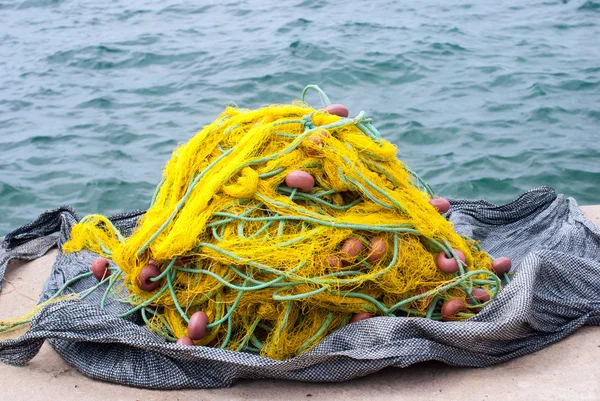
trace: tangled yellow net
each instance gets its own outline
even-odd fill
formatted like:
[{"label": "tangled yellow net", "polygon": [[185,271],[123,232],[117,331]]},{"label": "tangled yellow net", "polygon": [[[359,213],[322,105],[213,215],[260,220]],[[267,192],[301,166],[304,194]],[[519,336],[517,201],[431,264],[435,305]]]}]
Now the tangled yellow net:
[{"label": "tangled yellow net", "polygon": [[[327,104],[330,100],[318,87],[308,86],[300,101],[290,105],[273,105],[255,110],[228,107],[215,121],[173,152],[147,213],[140,218],[132,235],[125,239],[106,217],[89,215],[76,225],[62,251],[73,252],[88,249],[112,260],[117,266],[107,279],[115,297],[126,287],[129,296],[124,300],[134,306],[127,314],[140,312],[150,328],[172,342],[188,334],[190,318],[199,312],[206,313],[205,331],[194,344],[257,352],[273,359],[285,359],[312,349],[324,336],[347,324],[357,314],[424,317],[442,320],[442,305],[453,298],[464,300],[451,318],[465,320],[484,305],[474,296],[473,289],[484,289],[494,298],[501,283],[491,271],[491,259],[473,240],[456,234],[450,222],[428,202],[433,195],[430,188],[396,157],[396,147],[384,140],[362,112],[354,118],[341,117],[303,103],[307,89],[316,89]],[[435,260],[441,252],[458,263],[458,272],[447,273],[439,269]],[[312,189],[284,182],[299,171],[303,179],[309,174],[315,181]],[[158,273],[148,276],[147,267],[155,267]],[[458,250],[464,254],[464,262],[460,262]]]}]

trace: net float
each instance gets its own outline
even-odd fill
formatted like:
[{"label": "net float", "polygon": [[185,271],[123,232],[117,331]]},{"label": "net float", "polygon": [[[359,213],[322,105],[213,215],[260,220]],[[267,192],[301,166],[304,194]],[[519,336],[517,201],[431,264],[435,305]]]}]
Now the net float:
[{"label": "net float", "polygon": [[377,262],[385,256],[387,249],[387,244],[384,238],[380,237],[374,237],[370,243],[369,251],[369,255],[366,259],[370,262]]},{"label": "net float", "polygon": [[342,267],[342,262],[340,258],[338,256],[334,255],[330,255],[326,257],[325,261],[326,265],[330,268],[338,269]]},{"label": "net float", "polygon": [[352,317],[349,322],[352,323],[367,319],[372,317],[373,316],[369,313],[365,313],[354,313]]},{"label": "net float", "polygon": [[363,246],[362,242],[357,238],[348,238],[342,246],[341,251],[343,255],[344,260],[351,261],[362,252]]},{"label": "net float", "polygon": [[110,262],[105,258],[97,258],[92,262],[91,270],[94,276],[98,281],[102,281],[106,277],[110,276],[111,272],[108,268],[110,266]]},{"label": "net float", "polygon": [[[316,156],[320,153],[319,150],[313,148],[307,147],[306,147],[305,151],[308,156]],[[307,140],[313,143],[319,147],[321,147],[322,143],[318,137],[312,136],[307,139]]]},{"label": "net float", "polygon": [[[438,268],[444,272],[449,273],[455,273],[459,271],[459,267],[457,261],[452,257],[448,258],[444,251],[438,254],[436,260],[436,264]],[[466,263],[466,259],[464,254],[460,251],[456,249],[454,251],[458,257],[460,261],[464,264]]]},{"label": "net float", "polygon": [[177,340],[177,344],[187,345],[190,346],[194,345],[193,340],[188,336],[183,336]]},{"label": "net float", "polygon": [[193,340],[199,340],[203,338],[206,331],[206,327],[208,323],[208,315],[204,312],[200,311],[193,314],[190,319],[188,325],[188,337]]},{"label": "net float", "polygon": [[305,171],[299,170],[294,170],[287,174],[285,178],[286,185],[290,188],[297,188],[303,192],[307,192],[311,191],[314,186],[315,182],[313,176]]},{"label": "net float", "polygon": [[465,301],[461,298],[450,298],[443,304],[441,312],[442,312],[442,320],[445,321],[453,320],[456,318],[456,314],[465,307]]},{"label": "net float", "polygon": [[450,204],[448,200],[444,198],[433,198],[435,199],[430,199],[429,202],[439,213],[444,214],[448,212],[450,208]]},{"label": "net float", "polygon": [[[484,289],[480,288],[474,288],[471,292],[471,296],[479,303],[481,304],[487,302],[491,299],[490,293]],[[473,301],[469,299],[469,303],[473,305]]]},{"label": "net float", "polygon": [[158,288],[161,284],[161,280],[155,281],[149,279],[157,277],[161,274],[159,267],[153,264],[149,264],[142,269],[137,279],[138,287],[144,291],[152,291]]},{"label": "net float", "polygon": [[344,105],[340,104],[332,104],[328,106],[325,109],[329,114],[336,115],[340,117],[348,117],[349,113],[349,111]]},{"label": "net float", "polygon": [[[419,301],[424,303],[426,305],[430,305],[433,300],[435,295],[430,295],[419,299]],[[420,288],[417,292],[418,295],[422,295],[432,290],[432,288]]]},{"label": "net float", "polygon": [[[313,134],[308,137],[307,140],[313,143],[319,147],[322,147],[323,145],[322,141],[322,137],[327,137],[330,135],[324,130],[323,130],[318,133]],[[308,146],[305,150],[308,156],[315,156],[319,154],[319,150],[312,148],[308,148]]]},{"label": "net float", "polygon": [[185,266],[187,264],[187,260],[186,260],[183,258],[179,258],[175,261],[174,266],[179,267]]},{"label": "net float", "polygon": [[501,275],[510,271],[512,267],[512,262],[509,258],[505,257],[501,257],[494,259],[492,262],[492,269],[497,275]]}]

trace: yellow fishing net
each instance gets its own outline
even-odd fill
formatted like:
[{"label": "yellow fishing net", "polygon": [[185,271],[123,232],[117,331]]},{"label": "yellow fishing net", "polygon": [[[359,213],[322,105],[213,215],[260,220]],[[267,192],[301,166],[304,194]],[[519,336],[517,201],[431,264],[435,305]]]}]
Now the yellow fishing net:
[{"label": "yellow fishing net", "polygon": [[[140,218],[132,235],[125,239],[106,217],[92,214],[73,227],[70,241],[63,246],[66,253],[88,249],[112,260],[119,268],[109,279],[115,294],[130,293],[126,300],[141,312],[149,327],[172,342],[188,334],[189,317],[202,310],[208,318],[205,335],[194,344],[258,352],[264,356],[282,360],[312,349],[326,335],[347,324],[358,313],[386,316],[409,316],[441,319],[443,302],[456,297],[465,301],[451,318],[465,319],[482,307],[472,295],[475,288],[484,289],[494,296],[500,287],[498,278],[491,271],[491,258],[472,240],[455,233],[450,222],[429,203],[433,194],[428,186],[396,158],[396,147],[383,139],[362,112],[354,118],[341,117],[301,102],[273,105],[255,110],[229,107],[213,122],[173,152],[147,213]],[[435,260],[441,252],[458,261],[459,250],[466,258],[455,274],[439,270]],[[150,265],[158,266],[160,274],[149,279],[158,285],[150,291],[140,288],[140,273]],[[304,180],[308,173],[314,180],[313,188],[298,188],[285,179],[299,173]],[[326,103],[330,102],[318,87],[310,86],[321,94]]]}]

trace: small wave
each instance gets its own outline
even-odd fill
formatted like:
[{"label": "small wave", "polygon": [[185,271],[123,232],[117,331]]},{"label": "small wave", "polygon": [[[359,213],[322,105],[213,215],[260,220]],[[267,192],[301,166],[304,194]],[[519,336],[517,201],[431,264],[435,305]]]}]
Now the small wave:
[{"label": "small wave", "polygon": [[125,180],[116,178],[88,180],[84,182],[60,184],[51,186],[49,190],[64,194],[64,197],[68,197],[73,198],[70,203],[73,203],[75,207],[88,208],[92,211],[106,215],[114,214],[123,212],[123,205],[127,205],[127,210],[146,209],[149,205],[148,203],[154,191],[154,186],[147,183],[133,179]]},{"label": "small wave", "polygon": [[64,64],[82,55],[86,55],[90,56],[89,59],[100,57],[106,54],[112,54],[125,52],[117,48],[113,48],[102,45],[98,46],[89,46],[79,49],[75,50],[61,51],[55,53],[45,58],[49,63],[55,63]]},{"label": "small wave", "polygon": [[521,125],[521,121],[516,120],[512,119],[507,120],[501,119],[492,119],[494,120],[479,121],[474,124],[475,127],[481,128],[486,127],[505,128],[513,126]]},{"label": "small wave", "polygon": [[305,60],[319,61],[328,60],[336,55],[326,51],[327,46],[319,46],[315,44],[302,41],[298,40],[290,43],[289,48],[292,56],[304,59]]},{"label": "small wave", "polygon": [[33,149],[40,150],[39,146],[48,147],[57,146],[63,146],[67,143],[72,142],[82,137],[75,135],[67,134],[65,135],[54,135],[50,136],[42,135],[38,135],[22,139],[18,141],[14,141],[6,143],[0,143],[2,150],[6,151],[16,149],[21,150],[25,148],[29,145],[33,145]]},{"label": "small wave", "polygon": [[513,26],[510,26],[510,30],[523,31],[534,31],[535,29],[535,28],[529,25],[517,25]]},{"label": "small wave", "polygon": [[[400,54],[393,57],[389,57],[384,60],[374,62],[370,60],[357,60],[356,63],[366,64],[370,65],[370,69],[371,68],[379,73],[386,72],[395,72],[395,73],[404,71],[407,72],[413,71],[420,66],[420,65]],[[381,59],[383,55],[382,53],[372,54],[365,54],[369,57],[373,58],[377,57]]]},{"label": "small wave", "polygon": [[0,120],[0,128],[7,128],[12,126],[16,124],[17,120],[16,118],[7,118],[9,119]]},{"label": "small wave", "polygon": [[365,31],[385,30],[394,31],[402,31],[409,30],[408,28],[401,25],[390,25],[374,22],[364,22],[355,21],[351,22],[345,23],[340,26],[340,28],[349,28],[355,30],[359,30],[360,32]]},{"label": "small wave", "polygon": [[116,102],[112,99],[108,97],[100,97],[81,103],[76,106],[78,108],[90,108],[109,109],[117,107]]},{"label": "small wave", "polygon": [[[102,46],[90,46],[82,49],[57,52],[47,58],[48,62],[53,63],[67,64],[70,67],[97,70],[127,68],[139,68],[154,65],[165,65],[173,63],[195,61],[199,58],[207,55],[208,53],[203,51],[199,51],[169,54],[162,54],[147,52],[131,52],[114,47]],[[116,55],[125,55],[126,57],[119,60],[106,60]]]},{"label": "small wave", "polygon": [[457,27],[453,27],[446,30],[448,31],[446,32],[450,33],[454,33],[462,35],[465,35],[465,33]]},{"label": "small wave", "polygon": [[[6,34],[1,37],[0,38],[0,45],[6,46],[9,45],[14,45],[19,43],[19,38],[15,36],[13,36],[9,34]],[[0,2],[0,9],[2,9],[2,5]]]},{"label": "small wave", "polygon": [[[98,160],[103,160],[108,161],[112,164],[117,164],[121,162],[136,162],[135,158],[130,154],[118,149],[112,148],[104,151],[94,155],[94,157],[100,159]],[[115,143],[111,141],[111,143]]]},{"label": "small wave", "polygon": [[600,81],[595,82],[591,82],[582,80],[569,80],[561,83],[558,87],[561,89],[569,91],[579,91],[595,89],[600,85]]},{"label": "small wave", "polygon": [[151,130],[169,128],[180,128],[181,126],[180,124],[176,122],[171,120],[166,120],[168,121],[161,121],[154,124],[149,127]]},{"label": "small wave", "polygon": [[488,93],[492,91],[486,85],[476,84],[469,82],[461,82],[457,82],[451,83],[451,86],[443,86],[438,89],[433,93],[440,99],[447,97],[450,93],[451,97],[462,97],[466,95],[470,92],[483,93]]},{"label": "small wave", "polygon": [[425,145],[429,145],[437,143],[441,140],[437,133],[431,131],[426,129],[414,128],[416,129],[407,129],[395,137],[395,142],[404,144]]},{"label": "small wave", "polygon": [[521,103],[508,103],[504,104],[501,104],[491,105],[487,107],[487,110],[491,112],[498,112],[509,111],[517,109],[523,106],[525,104]]},{"label": "small wave", "polygon": [[172,112],[189,114],[190,115],[194,115],[198,113],[198,110],[193,107],[191,107],[184,103],[180,102],[171,102],[173,103],[168,103],[165,107],[161,107],[158,111],[163,113],[165,112],[172,113]]},{"label": "small wave", "polygon": [[[106,137],[106,141],[111,144],[115,145],[119,145],[121,146],[130,144],[136,142],[140,141],[146,138],[145,135],[139,135],[128,132],[114,132]],[[134,160],[128,155],[123,155],[122,159]]]},{"label": "small wave", "polygon": [[80,138],[80,136],[67,134],[68,135],[59,135],[45,136],[43,135],[33,136],[26,141],[32,144],[57,145],[60,145]]},{"label": "small wave", "polygon": [[170,13],[177,14],[182,14],[186,15],[195,14],[203,14],[214,7],[214,5],[206,5],[201,7],[195,8],[183,7],[179,5],[171,5],[159,11],[158,14]]},{"label": "small wave", "polygon": [[[425,126],[419,122],[415,120],[410,120],[403,124],[404,128],[415,129],[423,128]],[[397,118],[401,116],[398,116],[394,118]]]},{"label": "small wave", "polygon": [[445,42],[444,43],[436,42],[429,45],[429,48],[434,50],[435,53],[440,54],[447,55],[451,55],[455,52],[468,52],[469,50],[457,44]]},{"label": "small wave", "polygon": [[519,186],[517,181],[512,177],[502,178],[492,176],[497,174],[497,172],[488,171],[487,166],[482,166],[478,170],[483,171],[487,171],[489,175],[482,177],[469,177],[463,176],[464,179],[454,184],[442,183],[434,185],[439,193],[447,194],[447,196],[458,197],[465,199],[483,199],[496,204],[502,204],[506,202],[511,201],[515,194],[517,194],[528,188],[524,188]]},{"label": "small wave", "polygon": [[390,82],[391,85],[399,85],[411,83],[418,81],[426,77],[426,76],[421,74],[415,73],[407,73],[401,76],[402,77],[392,79]]},{"label": "small wave", "polygon": [[534,110],[526,121],[529,122],[535,121],[539,121],[547,123],[554,124],[560,121],[560,119],[556,117],[556,114],[562,114],[568,111],[560,107],[541,107]]},{"label": "small wave", "polygon": [[491,87],[511,87],[516,85],[522,82],[523,81],[514,74],[504,74],[495,78],[490,84]]},{"label": "small wave", "polygon": [[480,66],[476,67],[470,67],[470,68],[475,70],[480,71],[485,74],[492,74],[498,71],[501,71],[502,69],[501,67],[497,66]]},{"label": "small wave", "polygon": [[3,106],[7,106],[8,110],[13,112],[21,110],[29,107],[33,105],[33,103],[19,100],[0,100],[0,111],[2,107]]},{"label": "small wave", "polygon": [[153,12],[150,10],[126,10],[119,14],[118,15],[118,20],[121,21],[125,21],[137,16],[144,14],[147,14]]},{"label": "small wave", "polygon": [[172,63],[196,61],[197,59],[209,54],[208,52],[202,51],[193,51],[195,52],[190,52],[170,54],[142,53],[134,53],[134,57],[131,58],[134,63],[133,67],[144,67],[157,64],[160,65],[167,65]]},{"label": "small wave", "polygon": [[578,10],[600,12],[600,2],[594,1],[587,1],[579,7],[578,6]]},{"label": "small wave", "polygon": [[173,149],[177,146],[178,142],[176,140],[170,139],[151,144],[149,148],[150,151],[162,154],[162,153],[169,154],[171,153]]},{"label": "small wave", "polygon": [[22,73],[18,76],[21,78],[35,77],[42,78],[56,75],[52,69],[51,68],[47,70],[39,72],[37,71],[30,71]]},{"label": "small wave", "polygon": [[308,25],[312,23],[312,21],[303,18],[299,18],[297,19],[289,22],[285,24],[277,30],[277,33],[280,34],[288,33],[296,29],[303,29]]},{"label": "small wave", "polygon": [[552,25],[555,29],[564,30],[579,28],[587,28],[596,26],[596,24],[592,23],[586,23],[572,24],[561,23],[557,24]]},{"label": "small wave", "polygon": [[148,46],[156,43],[160,40],[162,35],[160,34],[150,35],[152,34],[141,34],[137,39],[118,42],[113,43],[118,46]]},{"label": "small wave", "polygon": [[38,8],[49,7],[54,7],[59,6],[62,2],[63,4],[63,0],[26,0],[19,4],[18,9]]},{"label": "small wave", "polygon": [[39,200],[38,196],[32,191],[25,188],[11,185],[5,182],[0,182],[0,196],[1,204],[6,207],[15,206],[20,206],[24,204],[32,204]]},{"label": "small wave", "polygon": [[522,97],[523,100],[533,99],[533,98],[546,96],[547,94],[547,90],[543,84],[537,83],[535,83],[528,88],[527,89],[529,93],[525,96]]},{"label": "small wave", "polygon": [[[462,163],[461,164],[461,168],[470,169],[477,169],[483,166],[496,172],[501,172],[507,170],[506,165],[507,160],[502,160],[498,157],[494,155],[488,154],[476,156]],[[519,163],[523,166],[523,160],[519,154]]]},{"label": "small wave", "polygon": [[134,94],[144,96],[165,96],[170,94],[175,93],[181,89],[177,84],[171,83],[173,84],[161,85],[157,85],[149,87],[138,88],[132,89],[120,89],[115,92],[117,93],[123,93]]},{"label": "small wave", "polygon": [[43,171],[37,172],[34,176],[28,177],[27,182],[34,184],[37,184],[33,186],[38,188],[52,180],[62,180],[85,179],[86,174],[79,172],[67,171],[48,171],[47,167],[50,162],[56,163],[56,160],[51,160],[43,159],[47,162],[45,163],[46,169],[37,169]]},{"label": "small wave", "polygon": [[125,145],[145,139],[145,135],[139,134],[134,134],[131,130],[129,125],[125,124],[119,124],[109,123],[101,126],[95,125],[93,131],[97,133],[102,134],[102,139],[108,143],[121,146]]},{"label": "small wave", "polygon": [[590,111],[587,113],[588,117],[597,121],[600,122],[600,111],[592,110],[594,111]]},{"label": "small wave", "polygon": [[33,156],[31,157],[30,157],[25,160],[29,165],[38,167],[43,166],[47,166],[49,162],[48,158],[47,157]]},{"label": "small wave", "polygon": [[63,93],[49,88],[39,87],[36,92],[28,93],[25,97],[32,98],[37,98],[35,99],[43,98],[61,96],[62,94]]},{"label": "small wave", "polygon": [[327,2],[324,0],[306,0],[296,5],[295,7],[300,8],[320,9],[326,6],[327,6]]},{"label": "small wave", "polygon": [[252,13],[255,10],[249,9],[236,9],[233,14],[234,15],[240,17],[244,17]]}]

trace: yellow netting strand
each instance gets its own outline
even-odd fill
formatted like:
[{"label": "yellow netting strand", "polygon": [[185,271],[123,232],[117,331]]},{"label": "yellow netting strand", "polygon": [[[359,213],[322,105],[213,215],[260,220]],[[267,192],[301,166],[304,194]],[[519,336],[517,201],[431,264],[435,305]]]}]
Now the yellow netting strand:
[{"label": "yellow netting strand", "polygon": [[[491,270],[491,258],[472,240],[455,233],[450,222],[428,203],[433,191],[396,157],[396,147],[383,139],[362,112],[355,118],[342,118],[320,109],[313,109],[302,101],[286,105],[273,105],[255,110],[228,107],[217,119],[173,152],[147,213],[140,218],[132,235],[124,239],[108,219],[97,215],[89,216],[73,227],[70,241],[63,246],[65,253],[87,249],[112,259],[122,271],[119,287],[116,278],[110,280],[113,293],[122,294],[125,288],[130,295],[127,301],[135,307],[129,313],[140,311],[149,327],[172,342],[185,335],[191,314],[202,310],[209,318],[206,334],[196,345],[212,345],[234,350],[259,351],[264,356],[282,360],[312,349],[323,337],[348,323],[352,314],[364,312],[387,316],[405,315],[440,319],[439,300],[457,297],[470,300],[473,287],[485,288],[494,297],[501,285]],[[137,282],[139,274],[152,261],[161,267],[160,286],[154,291],[142,291]],[[445,273],[436,267],[435,257],[442,251],[459,261],[455,249],[464,253],[466,262],[456,274]],[[315,187],[308,193],[284,185],[288,172],[302,170],[314,177]],[[365,249],[353,259],[341,252],[341,247],[349,237],[360,241]],[[385,254],[377,260],[369,261],[369,243],[376,237],[385,244]],[[345,261],[337,265],[326,262],[333,256]],[[475,303],[467,308],[474,313],[482,306]],[[457,318],[468,318],[473,313],[461,313]]]}]

